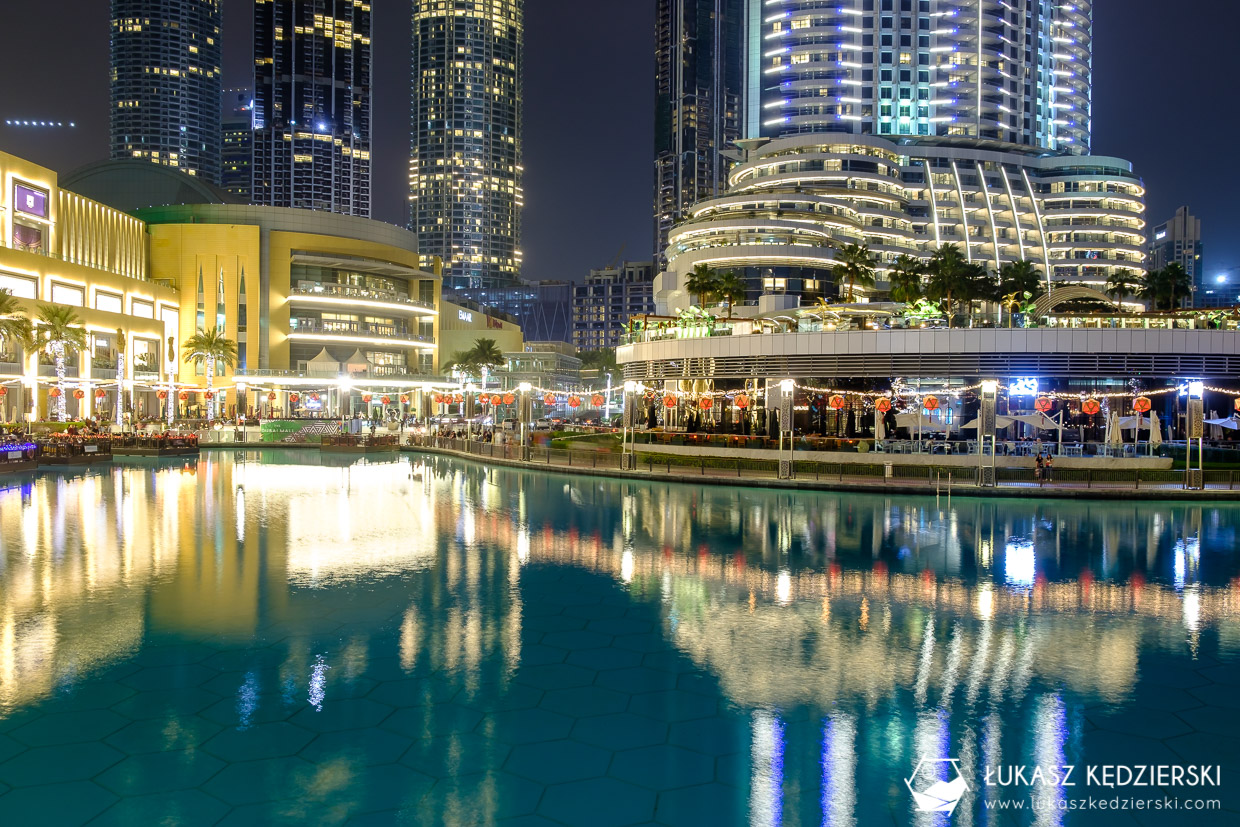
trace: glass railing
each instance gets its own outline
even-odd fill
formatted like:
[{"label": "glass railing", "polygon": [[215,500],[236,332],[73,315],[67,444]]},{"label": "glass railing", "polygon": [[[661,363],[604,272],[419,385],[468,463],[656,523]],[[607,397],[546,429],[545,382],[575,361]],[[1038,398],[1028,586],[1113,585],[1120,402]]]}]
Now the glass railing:
[{"label": "glass railing", "polygon": [[410,298],[406,292],[377,290],[341,284],[317,283],[313,287],[303,286],[294,287],[291,291],[291,296],[325,296],[366,300],[396,304],[430,310],[434,309],[432,303]]},{"label": "glass railing", "polygon": [[363,336],[426,343],[433,343],[433,337],[419,336],[400,326],[362,322],[292,318],[290,326],[290,333],[306,333],[320,335]]}]

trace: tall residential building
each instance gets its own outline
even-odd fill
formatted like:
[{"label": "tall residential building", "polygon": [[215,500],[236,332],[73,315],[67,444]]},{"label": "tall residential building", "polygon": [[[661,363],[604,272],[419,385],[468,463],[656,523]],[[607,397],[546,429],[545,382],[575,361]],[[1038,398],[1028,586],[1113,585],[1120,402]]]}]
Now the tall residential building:
[{"label": "tall residential building", "polygon": [[1089,153],[1091,122],[1092,4],[1022,0],[856,0],[830,4],[812,0],[789,0],[778,4],[778,13],[762,12],[760,0],[750,0],[749,25],[760,34],[752,40],[748,56],[749,136],[776,137],[808,132],[835,132],[897,136],[933,136],[984,139],[1079,154]]},{"label": "tall residential building", "polygon": [[412,19],[411,143],[409,177],[409,226],[418,236],[425,267],[433,256],[442,257],[444,286],[448,290],[489,289],[516,285],[521,266],[520,240],[522,195],[522,87],[524,0],[414,0]]},{"label": "tall residential building", "polygon": [[584,284],[573,287],[573,343],[580,350],[595,350],[614,347],[618,344],[626,324],[632,317],[654,313],[653,284],[654,262],[624,262],[616,266],[591,271]]},{"label": "tall residential building", "polygon": [[220,0],[111,0],[110,41],[111,78],[110,153],[112,159],[141,159],[176,168],[218,186],[221,172],[221,133],[220,110],[221,80]]},{"label": "tall residential building", "polygon": [[656,257],[661,259],[670,229],[688,215],[689,208],[699,200],[720,195],[726,187],[728,161],[720,154],[743,134],[742,96],[744,75],[743,42],[745,0],[658,0],[656,19],[655,180],[654,209]]},{"label": "tall residential building", "polygon": [[666,272],[656,280],[656,296],[661,312],[682,308],[692,300],[683,284],[695,265],[734,272],[746,280],[750,301],[765,293],[787,293],[805,300],[836,299],[849,293],[835,279],[837,249],[848,243],[867,245],[876,260],[878,284],[854,294],[866,300],[886,292],[889,267],[903,254],[926,260],[944,245],[955,245],[968,260],[995,271],[1012,260],[1031,260],[1050,282],[1077,282],[1102,289],[1111,276],[1146,272],[1145,186],[1126,160],[1088,155],[1090,136],[1092,11],[1089,2],[1053,3],[1041,0],[782,0],[776,4],[749,0],[747,23],[746,133],[723,195],[700,202],[669,235]]},{"label": "tall residential building", "polygon": [[222,121],[222,169],[220,187],[243,201],[250,202],[252,189],[253,117],[253,94],[251,89],[224,89],[221,115]]},{"label": "tall residential building", "polygon": [[371,49],[371,7],[368,0],[254,0],[254,86],[252,187],[251,200],[256,204],[324,210],[363,217],[371,216]]},{"label": "tall residential building", "polygon": [[1201,221],[1192,215],[1186,206],[1178,208],[1172,218],[1154,227],[1151,233],[1149,248],[1150,254],[1149,264],[1151,270],[1161,269],[1173,263],[1179,264],[1192,280],[1195,305],[1200,306],[1218,306],[1235,304],[1235,295],[1233,290],[1217,291],[1218,285],[1209,283],[1204,274]]}]

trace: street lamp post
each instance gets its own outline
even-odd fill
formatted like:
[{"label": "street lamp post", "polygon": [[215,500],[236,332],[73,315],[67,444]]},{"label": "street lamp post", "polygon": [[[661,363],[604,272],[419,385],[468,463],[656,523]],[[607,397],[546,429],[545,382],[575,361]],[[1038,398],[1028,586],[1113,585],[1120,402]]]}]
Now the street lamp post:
[{"label": "street lamp post", "polygon": [[979,487],[996,487],[995,455],[996,425],[996,414],[998,382],[993,380],[986,380],[981,383],[981,404],[978,421]]},{"label": "street lamp post", "polygon": [[518,416],[520,432],[520,454],[522,461],[530,460],[529,430],[532,413],[532,402],[531,398],[532,384],[528,382],[521,382],[518,386],[519,395],[518,406]]},{"label": "street lamp post", "polygon": [[604,418],[603,426],[610,427],[611,421],[610,417],[611,405],[612,383],[612,372],[606,372],[607,382],[605,395]]},{"label": "street lamp post", "polygon": [[[794,477],[793,444],[793,418],[795,383],[792,378],[780,381],[780,399],[778,420],[779,430],[779,469],[778,474],[780,479],[790,479]],[[785,436],[787,448],[785,454]]]},{"label": "street lamp post", "polygon": [[624,391],[622,399],[622,445],[621,466],[623,470],[636,470],[635,445],[635,434],[637,423],[640,417],[639,407],[644,397],[645,389],[644,385],[630,380],[624,383]]},{"label": "street lamp post", "polygon": [[[1186,488],[1200,490],[1204,488],[1203,454],[1204,448],[1204,382],[1193,381],[1189,383],[1187,414]],[[1196,443],[1196,468],[1193,462],[1194,442]]]}]

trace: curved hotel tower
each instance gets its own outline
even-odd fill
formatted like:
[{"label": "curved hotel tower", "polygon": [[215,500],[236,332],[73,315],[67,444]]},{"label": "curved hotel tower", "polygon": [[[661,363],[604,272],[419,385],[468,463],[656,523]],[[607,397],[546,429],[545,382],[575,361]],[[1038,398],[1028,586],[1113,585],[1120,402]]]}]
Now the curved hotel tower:
[{"label": "curved hotel tower", "polygon": [[110,11],[111,106],[110,117],[110,152],[112,160],[139,159],[179,169],[218,186],[221,174],[221,15],[220,0],[112,0]]},{"label": "curved hotel tower", "polygon": [[417,233],[425,268],[433,255],[442,258],[445,289],[497,289],[515,285],[520,271],[520,212],[522,204],[522,130],[523,0],[413,0],[411,149],[409,175],[409,228]]},{"label": "curved hotel tower", "polygon": [[995,269],[1008,262],[1027,258],[1051,279],[1101,285],[1118,270],[1145,270],[1144,188],[1126,160],[1090,156],[1092,4],[1005,0],[754,0],[748,8],[747,139],[729,175],[727,195],[698,203],[668,238],[668,270],[658,286],[663,304],[678,308],[689,301],[680,284],[697,263],[745,276],[751,298],[769,292],[797,294],[809,299],[837,295],[831,272],[837,246],[866,243],[878,259],[880,291],[887,266],[903,253],[926,259],[942,244],[957,244],[969,259]]}]

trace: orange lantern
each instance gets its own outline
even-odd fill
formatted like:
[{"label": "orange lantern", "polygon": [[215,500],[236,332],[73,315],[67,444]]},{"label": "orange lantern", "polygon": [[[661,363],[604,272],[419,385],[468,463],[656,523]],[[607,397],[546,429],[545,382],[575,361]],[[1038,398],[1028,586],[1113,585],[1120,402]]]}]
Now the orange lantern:
[{"label": "orange lantern", "polygon": [[361,397],[364,404],[369,404],[372,399],[372,394],[365,394]]},{"label": "orange lantern", "polygon": [[215,399],[215,394],[211,391],[207,391],[205,394],[205,399],[209,401]]},{"label": "orange lantern", "polygon": [[1097,415],[1101,410],[1101,405],[1098,400],[1091,398],[1085,400],[1082,404],[1082,411],[1088,415]]},{"label": "orange lantern", "polygon": [[582,401],[580,397],[575,395],[569,397],[568,402],[569,406],[575,409],[580,406]]},{"label": "orange lantern", "polygon": [[556,398],[554,394],[549,393],[545,395],[543,400],[546,405],[551,406],[556,403]]},{"label": "orange lantern", "polygon": [[[0,398],[7,396],[7,388],[0,386]],[[1237,402],[1240,403],[1240,400]],[[1240,407],[1240,404],[1237,406]]]},{"label": "orange lantern", "polygon": [[459,404],[463,402],[464,397],[460,394],[454,394],[451,399],[451,403],[455,404]]},{"label": "orange lantern", "polygon": [[61,390],[58,388],[52,388],[49,392],[49,396],[53,398],[57,398],[61,396]]},{"label": "orange lantern", "polygon": [[1152,402],[1148,397],[1143,396],[1135,398],[1133,405],[1135,411],[1142,414],[1150,411],[1152,407]]},{"label": "orange lantern", "polygon": [[157,398],[161,400],[165,400],[168,395],[167,391],[161,390],[157,392]]},{"label": "orange lantern", "polygon": [[499,394],[495,394],[491,396],[491,401],[493,405],[498,406],[504,403],[504,397]]},{"label": "orange lantern", "polygon": [[845,407],[846,402],[843,396],[839,395],[834,395],[830,397],[828,404],[831,408],[838,411]]},{"label": "orange lantern", "polygon": [[74,398],[81,401],[85,396],[85,392],[80,389],[74,390]]},{"label": "orange lantern", "polygon": [[663,400],[665,407],[670,409],[676,407],[677,401],[675,395],[669,394],[664,396]]},{"label": "orange lantern", "polygon": [[875,409],[881,413],[885,413],[891,410],[892,404],[890,399],[886,398],[879,398],[875,403]]},{"label": "orange lantern", "polygon": [[737,407],[743,410],[750,406],[750,400],[747,394],[741,393],[735,399],[735,403]]},{"label": "orange lantern", "polygon": [[387,405],[391,404],[391,397],[385,394],[382,398],[382,404],[386,406]]},{"label": "orange lantern", "polygon": [[1234,403],[1234,407],[1237,412],[1240,412],[1240,398],[1236,398]]},{"label": "orange lantern", "polygon": [[106,391],[102,389],[96,389],[94,396],[98,399],[103,399],[106,395]]},{"label": "orange lantern", "polygon": [[601,394],[594,394],[591,399],[592,405],[596,407],[601,406],[605,404],[605,397]]},{"label": "orange lantern", "polygon": [[401,404],[408,404],[411,398],[407,395],[401,395],[400,400]]},{"label": "orange lantern", "polygon": [[294,393],[289,396],[290,403],[296,404],[300,399],[300,394]]},{"label": "orange lantern", "polygon": [[441,404],[444,400],[444,396],[439,393],[433,393],[433,401],[437,404]]},{"label": "orange lantern", "polygon": [[[273,391],[269,392],[267,397],[269,401],[274,402],[277,398],[277,394]],[[187,394],[181,394],[181,399],[184,400],[188,398]]]},{"label": "orange lantern", "polygon": [[515,395],[511,393],[506,393],[503,397],[503,403],[506,405],[510,405],[514,403],[515,399]]},{"label": "orange lantern", "polygon": [[1045,413],[1051,410],[1053,406],[1053,402],[1050,397],[1042,396],[1036,399],[1034,405],[1035,410],[1042,413]]},{"label": "orange lantern", "polygon": [[310,400],[314,402],[320,401],[320,395],[317,393],[312,393],[310,396]]},{"label": "orange lantern", "polygon": [[704,397],[699,400],[699,407],[703,410],[710,410],[713,406],[713,399],[710,397]]},{"label": "orange lantern", "polygon": [[[181,392],[179,395],[179,399],[182,401],[188,401],[189,397],[188,392]],[[272,393],[269,396],[270,400],[274,400],[276,394]]]},{"label": "orange lantern", "polygon": [[924,398],[922,404],[924,409],[928,411],[933,411],[938,409],[940,405],[939,401],[936,397],[931,395]]}]

